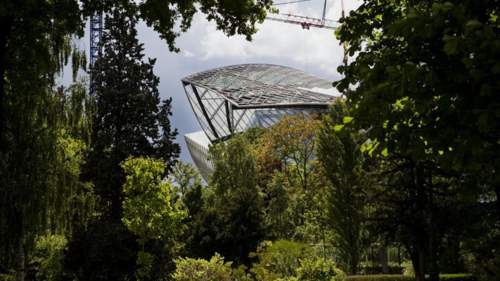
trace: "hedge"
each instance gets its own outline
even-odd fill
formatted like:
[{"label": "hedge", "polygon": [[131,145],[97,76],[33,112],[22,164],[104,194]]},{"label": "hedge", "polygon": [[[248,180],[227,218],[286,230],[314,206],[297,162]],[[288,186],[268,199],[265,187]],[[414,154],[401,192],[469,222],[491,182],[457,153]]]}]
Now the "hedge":
[{"label": "hedge", "polygon": [[[344,279],[344,281],[415,281],[415,277],[411,276],[395,275],[357,275],[353,276],[349,276]],[[471,274],[441,274],[440,277],[440,281],[477,281]],[[428,276],[426,276],[426,280],[429,280]]]}]

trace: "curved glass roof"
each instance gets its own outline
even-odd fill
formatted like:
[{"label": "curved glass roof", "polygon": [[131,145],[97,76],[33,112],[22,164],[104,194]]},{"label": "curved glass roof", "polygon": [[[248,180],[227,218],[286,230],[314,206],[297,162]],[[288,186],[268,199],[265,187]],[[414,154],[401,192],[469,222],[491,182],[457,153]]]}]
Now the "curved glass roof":
[{"label": "curved glass roof", "polygon": [[252,126],[269,126],[280,120],[280,116],[294,114],[301,112],[305,113],[319,109],[325,109],[333,100],[332,96],[339,95],[332,86],[332,82],[295,69],[276,65],[262,64],[245,64],[228,66],[205,71],[183,78],[182,82],[192,107],[209,140],[213,142],[229,138],[233,132],[243,131]]}]

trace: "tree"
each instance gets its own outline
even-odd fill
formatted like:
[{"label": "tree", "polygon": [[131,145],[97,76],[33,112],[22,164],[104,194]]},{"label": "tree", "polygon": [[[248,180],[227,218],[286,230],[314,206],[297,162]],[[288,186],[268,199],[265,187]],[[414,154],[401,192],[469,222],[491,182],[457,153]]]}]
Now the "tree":
[{"label": "tree", "polygon": [[152,264],[155,256],[145,251],[145,244],[151,240],[160,239],[166,239],[180,235],[182,232],[182,227],[181,222],[184,215],[182,211],[174,210],[171,204],[170,183],[166,181],[162,181],[162,175],[167,166],[160,161],[156,161],[150,158],[129,158],[121,165],[127,175],[127,179],[124,186],[125,200],[123,201],[124,215],[122,220],[129,230],[139,236],[138,242],[142,249],[138,254],[137,264],[141,266],[138,270],[138,275],[141,280],[149,279]]},{"label": "tree", "polygon": [[327,225],[334,233],[333,245],[338,249],[343,260],[347,261],[349,274],[356,275],[362,247],[362,228],[365,210],[364,199],[364,190],[371,185],[363,168],[364,160],[360,150],[360,138],[357,133],[351,131],[341,134],[334,129],[338,124],[342,124],[344,119],[348,114],[348,109],[342,101],[336,100],[330,110],[330,114],[325,114],[319,128],[317,136],[318,151],[317,156],[331,185],[327,189]]},{"label": "tree", "polygon": [[[441,169],[460,172],[483,173],[488,186],[500,197],[499,172],[500,165],[498,154],[499,125],[496,112],[500,109],[499,97],[495,94],[500,86],[496,78],[500,70],[499,32],[500,24],[498,19],[499,7],[496,1],[471,1],[465,0],[453,2],[429,1],[367,1],[345,19],[338,33],[341,42],[349,43],[349,56],[358,55],[352,64],[338,68],[346,76],[335,84],[340,91],[346,91],[352,107],[352,117],[345,122],[358,129],[368,129],[368,135],[375,143],[368,145],[371,155],[396,153],[404,157],[409,156],[417,163],[417,169],[423,171],[426,161],[436,162]],[[426,188],[429,205],[429,223],[430,271],[431,280],[438,280],[436,260],[436,239],[434,213],[432,175],[425,174],[430,179]],[[497,215],[500,222],[500,200],[496,200]],[[358,85],[355,89],[348,91],[349,84]],[[416,182],[425,183],[425,178],[418,178]],[[422,177],[424,173],[418,173],[416,177]]]},{"label": "tree", "polygon": [[[355,128],[370,128],[368,135],[375,142],[370,148],[374,154],[395,152],[410,156],[417,162],[429,159],[437,161],[443,169],[460,171],[486,171],[485,177],[492,190],[500,197],[499,173],[500,163],[497,156],[500,123],[498,123],[499,97],[495,94],[500,86],[496,78],[500,72],[500,43],[499,38],[500,22],[497,16],[500,9],[495,1],[473,1],[463,0],[454,2],[428,1],[367,1],[345,19],[338,35],[342,42],[349,42],[349,56],[359,53],[351,65],[338,67],[346,77],[335,83],[339,90],[346,91],[350,84],[358,84],[356,88],[349,91],[348,97],[352,105],[352,118],[348,120]],[[497,210],[500,221],[500,200],[497,200]],[[366,49],[361,47],[367,41]]]},{"label": "tree", "polygon": [[[10,53],[23,46],[24,51],[36,55],[35,67],[43,67],[51,73],[48,77],[54,79],[57,71],[61,69],[67,63],[68,49],[63,48],[65,41],[71,36],[83,37],[86,18],[96,13],[110,13],[117,4],[113,1],[98,1],[88,0],[80,2],[72,0],[65,3],[37,1],[31,2],[9,0],[3,2],[0,17],[1,29],[0,34],[0,88],[0,139],[2,138],[5,126],[3,121],[4,113],[3,109],[4,87],[7,80],[3,79],[15,65],[10,63]],[[266,15],[266,10],[271,9],[272,0],[248,1],[244,0],[234,1],[181,1],[177,0],[162,3],[157,0],[150,0],[139,3],[130,1],[121,2],[129,15],[138,16],[160,33],[160,37],[167,41],[170,51],[180,51],[175,46],[175,41],[181,32],[185,32],[189,29],[193,17],[199,4],[199,10],[206,14],[209,21],[215,21],[218,29],[230,36],[237,34],[245,35],[248,41],[257,31],[255,24],[264,20]],[[53,53],[55,58],[66,58],[53,64],[46,60],[45,53]],[[82,64],[78,63],[82,57],[81,53],[75,52],[74,69],[75,73]],[[175,26],[180,23],[180,31],[175,31]],[[15,40],[22,39],[24,44],[17,44]],[[73,51],[76,47],[72,46]]]},{"label": "tree", "polygon": [[226,143],[219,143],[211,148],[214,162],[214,171],[209,184],[213,190],[212,205],[207,204],[217,218],[214,222],[218,227],[217,236],[214,240],[215,244],[213,250],[219,252],[229,259],[239,264],[249,264],[248,254],[257,248],[258,243],[264,238],[264,215],[262,194],[258,185],[257,169],[251,147],[247,140],[242,135],[236,135]]},{"label": "tree", "polygon": [[[4,28],[0,30],[0,83],[0,139],[2,139],[5,126],[3,121],[4,113],[3,105],[5,93],[4,88],[8,83],[9,71],[17,66],[12,63],[12,52],[22,51],[34,56],[34,67],[43,68],[49,72],[47,78],[54,79],[61,67],[67,63],[68,49],[63,47],[67,39],[74,36],[80,38],[84,36],[85,20],[96,13],[110,13],[116,5],[122,5],[129,15],[140,18],[146,22],[148,26],[152,26],[168,44],[170,51],[180,51],[175,46],[175,41],[181,32],[185,32],[189,29],[194,14],[198,10],[207,15],[208,21],[215,21],[218,30],[221,30],[229,36],[240,34],[246,36],[247,40],[251,40],[253,34],[257,33],[256,22],[262,23],[265,18],[266,11],[271,9],[272,0],[246,1],[248,0],[226,1],[175,0],[166,2],[155,0],[149,0],[138,3],[133,1],[123,1],[118,4],[114,1],[101,1],[87,0],[83,1],[71,0],[63,3],[57,2],[36,1],[30,2],[12,0],[2,1],[0,12],[0,25]],[[78,63],[83,56],[77,51],[73,60],[75,74],[79,67],[86,63]],[[66,58],[54,64],[48,59],[47,53],[54,54],[53,58]],[[180,24],[180,30],[175,28]],[[73,51],[77,48],[72,46]]]},{"label": "tree", "polygon": [[304,192],[308,192],[309,184],[308,179],[314,169],[312,162],[314,157],[315,147],[314,137],[316,132],[318,121],[314,119],[318,116],[309,116],[302,114],[297,114],[290,116],[285,116],[278,122],[269,128],[268,132],[261,138],[260,142],[262,146],[261,151],[262,155],[270,154],[279,159],[285,165],[284,169],[294,173],[298,179]]},{"label": "tree", "polygon": [[285,184],[279,179],[274,180],[273,177],[280,177],[288,181],[286,185],[287,191],[290,195],[292,204],[289,205],[290,211],[293,215],[292,221],[295,226],[293,233],[288,233],[298,239],[304,239],[307,235],[307,218],[306,214],[309,210],[313,209],[315,204],[314,197],[317,191],[317,185],[314,181],[315,177],[316,167],[313,162],[316,146],[314,138],[317,128],[318,120],[316,120],[316,115],[309,116],[304,114],[297,114],[290,116],[285,116],[278,122],[269,128],[267,132],[259,139],[256,149],[256,157],[258,161],[261,177],[261,184],[265,184],[264,189],[268,195],[267,200],[270,202],[279,203],[275,199],[269,196],[271,191],[266,189],[270,186],[275,196],[283,193],[274,193],[285,186],[279,187],[275,184]]},{"label": "tree", "polygon": [[33,248],[35,238],[45,234],[49,231],[54,234],[64,234],[69,228],[70,220],[76,210],[83,213],[87,200],[85,194],[92,187],[79,181],[81,166],[84,160],[84,154],[88,147],[90,117],[88,109],[88,96],[83,84],[75,84],[68,88],[52,89],[49,82],[39,81],[30,85],[21,82],[13,84],[8,90],[8,114],[6,120],[6,132],[4,143],[8,148],[0,153],[0,201],[1,263],[12,267],[16,259],[17,280],[24,280],[26,260]]},{"label": "tree", "polygon": [[123,8],[116,8],[111,16],[106,16],[106,30],[103,35],[102,42],[104,52],[96,62],[92,70],[93,76],[93,88],[97,101],[97,111],[93,123],[92,146],[93,150],[89,157],[87,168],[88,179],[95,183],[95,189],[100,201],[99,207],[100,215],[115,221],[121,220],[122,198],[122,187],[125,181],[124,173],[119,164],[130,156],[137,157],[141,156],[164,160],[166,165],[165,171],[171,171],[180,151],[179,145],[173,142],[177,134],[177,130],[171,130],[168,118],[171,113],[171,99],[163,102],[161,107],[158,89],[159,78],[154,75],[153,70],[155,60],[151,59],[147,62],[143,61],[143,45],[136,40],[137,33],[135,26],[138,20],[129,16]]},{"label": "tree", "polygon": [[172,180],[174,187],[174,193],[172,197],[177,198],[172,202],[178,202],[177,197],[181,199],[185,197],[187,193],[198,187],[202,185],[200,176],[198,172],[196,167],[195,167],[190,163],[185,163],[182,161],[178,161],[173,167]]},{"label": "tree", "polygon": [[[102,44],[104,52],[95,63],[92,70],[93,79],[92,90],[96,98],[96,112],[92,123],[91,150],[88,155],[82,178],[93,183],[96,197],[95,215],[87,229],[79,229],[69,243],[68,265],[80,279],[110,279],[115,280],[133,277],[135,269],[134,257],[139,248],[135,238],[122,223],[124,194],[122,189],[126,179],[124,171],[119,165],[129,157],[150,157],[156,159],[163,159],[165,165],[165,173],[171,170],[180,152],[180,146],[174,142],[178,130],[171,130],[169,119],[171,112],[171,99],[160,104],[158,88],[159,79],[153,74],[154,60],[143,61],[143,46],[136,38],[137,33],[135,26],[137,19],[127,14],[127,10],[118,6],[106,19],[106,29],[103,35]],[[98,240],[90,246],[78,244]]]}]

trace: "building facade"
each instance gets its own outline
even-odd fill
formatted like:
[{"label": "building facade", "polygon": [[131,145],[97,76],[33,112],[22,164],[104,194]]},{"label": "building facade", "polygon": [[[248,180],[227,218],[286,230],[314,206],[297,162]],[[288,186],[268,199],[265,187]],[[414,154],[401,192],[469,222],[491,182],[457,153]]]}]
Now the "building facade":
[{"label": "building facade", "polygon": [[202,128],[202,131],[185,135],[186,143],[195,164],[199,169],[203,177],[208,181],[214,165],[207,159],[209,144],[227,140],[236,133],[243,132],[253,126],[266,128],[276,123],[285,115],[293,115],[299,113],[310,114],[323,112],[339,93],[332,87],[332,82],[295,69],[276,65],[262,64],[243,64],[223,67],[205,71],[186,77],[181,80],[192,108]]}]

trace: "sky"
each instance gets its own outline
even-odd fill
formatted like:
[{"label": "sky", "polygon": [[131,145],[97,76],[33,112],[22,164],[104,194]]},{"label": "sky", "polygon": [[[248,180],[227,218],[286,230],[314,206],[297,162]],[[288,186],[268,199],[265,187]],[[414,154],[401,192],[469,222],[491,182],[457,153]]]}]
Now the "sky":
[{"label": "sky", "polygon": [[[267,20],[262,24],[258,24],[259,31],[255,34],[252,42],[247,42],[243,36],[228,37],[220,31],[216,30],[214,23],[207,21],[204,14],[198,12],[194,17],[191,28],[177,39],[176,46],[182,50],[178,53],[169,52],[166,42],[160,39],[158,34],[152,29],[141,23],[137,26],[139,41],[144,44],[145,58],[157,58],[154,70],[156,76],[160,78],[159,90],[162,100],[172,97],[173,101],[173,115],[171,119],[172,128],[177,128],[179,132],[177,141],[181,146],[181,159],[186,162],[192,162],[189,152],[184,139],[184,134],[202,130],[192,110],[182,86],[181,79],[187,76],[209,69],[236,64],[257,63],[275,64],[294,68],[333,81],[340,79],[340,75],[336,69],[342,62],[343,50],[335,36],[333,30],[316,28],[305,30],[299,25],[289,24]],[[311,1],[276,6],[282,13],[321,18],[324,0],[309,0]],[[341,0],[329,0],[327,4],[326,19],[337,20],[341,17]],[[344,0],[344,4],[346,15],[361,4],[361,0]],[[89,50],[89,29],[87,25],[85,36],[77,42],[80,47]],[[60,82],[64,84],[70,84],[71,71],[67,69]],[[274,0],[275,3],[293,2],[295,0]]]}]

